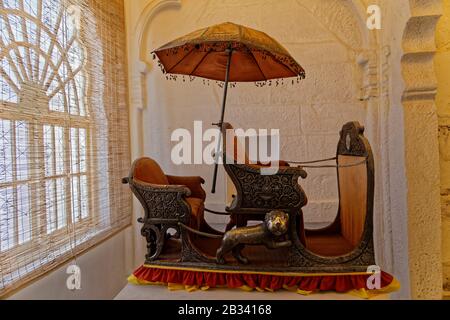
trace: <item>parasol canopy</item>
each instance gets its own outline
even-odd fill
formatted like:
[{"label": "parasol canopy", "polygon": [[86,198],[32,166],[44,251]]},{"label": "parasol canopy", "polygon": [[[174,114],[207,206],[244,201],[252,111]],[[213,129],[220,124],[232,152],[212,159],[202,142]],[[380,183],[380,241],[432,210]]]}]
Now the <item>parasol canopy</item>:
[{"label": "parasol canopy", "polygon": [[226,81],[227,64],[229,54],[226,49],[233,50],[228,80],[232,82],[250,82],[265,81],[273,79],[296,77],[304,78],[306,72],[291,56],[284,47],[275,40],[263,32],[232,23],[226,22],[196,31],[170,42],[154,51],[163,66],[166,73],[186,75],[221,81]]},{"label": "parasol canopy", "polygon": [[[224,121],[226,101],[229,82],[259,82],[275,79],[296,77],[300,79],[305,78],[305,71],[278,42],[263,32],[232,23],[226,22],[196,31],[168,43],[153,52],[158,58],[163,72],[167,74],[177,74],[203,78],[225,82],[221,116],[220,121],[217,125],[221,128]],[[216,152],[216,161],[213,180],[212,193],[215,193],[215,189],[218,169],[219,152]],[[217,150],[220,150],[221,142],[219,138]]]}]

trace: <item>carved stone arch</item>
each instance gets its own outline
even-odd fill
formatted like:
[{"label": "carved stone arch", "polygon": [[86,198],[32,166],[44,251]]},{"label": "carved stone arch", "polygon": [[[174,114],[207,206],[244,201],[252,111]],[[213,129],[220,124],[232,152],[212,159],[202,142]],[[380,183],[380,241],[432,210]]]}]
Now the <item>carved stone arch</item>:
[{"label": "carved stone arch", "polygon": [[129,67],[130,77],[133,83],[136,84],[132,89],[138,91],[131,94],[131,103],[132,107],[145,108],[143,92],[139,92],[142,86],[142,73],[145,75],[152,64],[150,60],[150,49],[147,44],[148,38],[147,36],[150,23],[157,14],[163,10],[173,8],[179,8],[181,5],[181,0],[150,0],[144,7],[135,23],[128,26],[128,42],[131,65]]},{"label": "carved stone arch", "polygon": [[140,110],[145,109],[147,104],[146,85],[146,76],[152,65],[150,61],[150,48],[148,48],[147,40],[149,26],[156,15],[163,10],[173,8],[177,8],[181,6],[181,0],[150,0],[143,8],[136,21],[130,21],[128,28],[129,65],[130,95],[131,122],[135,124],[131,129],[131,137],[140,142],[132,147],[132,155],[141,156],[143,151],[142,138],[142,115]]},{"label": "carved stone arch", "polygon": [[327,1],[305,0],[297,0],[297,3],[308,10],[312,15],[316,16],[327,29],[344,45],[353,49],[360,48],[368,48],[374,42],[366,27],[365,16],[366,9],[360,0],[331,0]]},{"label": "carved stone arch", "polygon": [[440,178],[438,132],[438,123],[435,97],[437,90],[437,82],[434,70],[434,56],[436,51],[435,36],[437,23],[442,13],[442,0],[409,0],[411,15],[406,25],[402,41],[403,53],[401,64],[405,89],[402,96],[404,120],[405,166],[407,183],[408,252],[411,294],[413,298],[430,298],[441,299],[443,291],[442,276],[441,237]]},{"label": "carved stone arch", "polygon": [[148,38],[147,35],[149,26],[153,18],[160,12],[167,9],[174,8],[179,8],[181,5],[181,0],[153,0],[148,3],[140,15],[134,31],[136,35],[136,40],[139,47],[139,55],[140,61],[150,65],[150,53],[151,49],[148,46],[147,42]]},{"label": "carved stone arch", "polygon": [[350,5],[353,9],[353,11],[357,18],[360,26],[360,30],[362,31],[362,35],[363,45],[366,48],[370,48],[378,44],[377,33],[372,31],[367,28],[367,24],[368,12],[367,13],[368,5],[362,0],[351,0]]}]

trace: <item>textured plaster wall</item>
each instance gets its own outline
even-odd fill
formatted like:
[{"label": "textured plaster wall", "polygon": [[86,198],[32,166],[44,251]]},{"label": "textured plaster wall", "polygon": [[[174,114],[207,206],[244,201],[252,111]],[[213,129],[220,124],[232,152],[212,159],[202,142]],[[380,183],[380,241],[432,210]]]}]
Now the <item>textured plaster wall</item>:
[{"label": "textured plaster wall", "polygon": [[450,35],[450,0],[444,0],[444,13],[438,25],[436,34],[437,52],[435,59],[435,68],[438,81],[438,93],[436,99],[439,121],[440,160],[441,168],[441,192],[442,214],[442,254],[444,278],[444,288],[450,292],[450,129]]}]

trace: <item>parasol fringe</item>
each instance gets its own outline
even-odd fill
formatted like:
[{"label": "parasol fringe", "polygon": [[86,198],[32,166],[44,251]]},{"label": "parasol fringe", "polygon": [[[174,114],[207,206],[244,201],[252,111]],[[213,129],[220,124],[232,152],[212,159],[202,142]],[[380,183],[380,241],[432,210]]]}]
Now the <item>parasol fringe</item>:
[{"label": "parasol fringe", "polygon": [[[300,81],[306,78],[305,72],[301,72],[296,78],[294,78],[289,82],[283,78],[264,81],[254,81],[255,87],[262,88],[266,86],[273,87],[271,86],[277,87],[281,86],[282,87],[287,85],[285,84],[291,84],[292,86],[300,83]],[[158,66],[163,74],[165,75],[166,80],[173,81],[177,82],[180,77],[175,74],[170,74],[165,70],[164,66],[158,58],[156,54],[153,51],[152,56],[153,60],[158,60]],[[191,82],[195,81],[198,77],[190,75],[182,75],[181,80],[182,82],[186,83],[187,79]],[[200,78],[203,82],[204,85],[210,86],[211,83],[209,79]],[[220,81],[215,81],[215,84],[220,88],[224,88],[224,82]],[[229,88],[233,88],[237,87],[237,82],[229,82]]]}]

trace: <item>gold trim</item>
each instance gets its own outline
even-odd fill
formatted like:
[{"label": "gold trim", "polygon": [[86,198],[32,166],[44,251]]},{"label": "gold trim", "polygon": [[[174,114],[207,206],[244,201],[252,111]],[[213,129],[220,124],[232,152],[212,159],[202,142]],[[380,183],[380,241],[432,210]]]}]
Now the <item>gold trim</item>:
[{"label": "gold trim", "polygon": [[342,273],[307,273],[285,272],[273,272],[255,271],[241,270],[243,271],[225,270],[213,270],[205,268],[196,268],[180,267],[176,267],[157,265],[144,264],[143,267],[146,268],[160,269],[175,270],[185,271],[200,272],[221,273],[234,274],[250,274],[263,275],[286,276],[295,276],[304,277],[311,276],[309,277],[316,276],[335,276],[358,275],[372,275],[373,273],[364,272]]},{"label": "gold trim", "polygon": [[[137,285],[153,285],[166,286],[171,291],[184,290],[190,293],[198,290],[205,291],[209,290],[211,288],[205,284],[205,286],[197,285],[192,286],[180,284],[157,282],[152,282],[139,279],[133,274],[127,279],[130,284]],[[400,283],[394,278],[392,282],[384,288],[376,290],[356,289],[341,293],[335,292],[339,294],[346,294],[369,300],[378,296],[392,293],[400,289]],[[303,295],[305,296],[313,294],[320,291],[305,291],[295,287],[282,286],[284,290]],[[273,292],[275,291],[268,288],[252,288],[246,285],[236,288],[248,292],[256,291],[261,292]],[[217,286],[216,289],[224,288],[228,288],[225,286]],[[322,291],[324,292],[334,292],[332,291]]]}]

